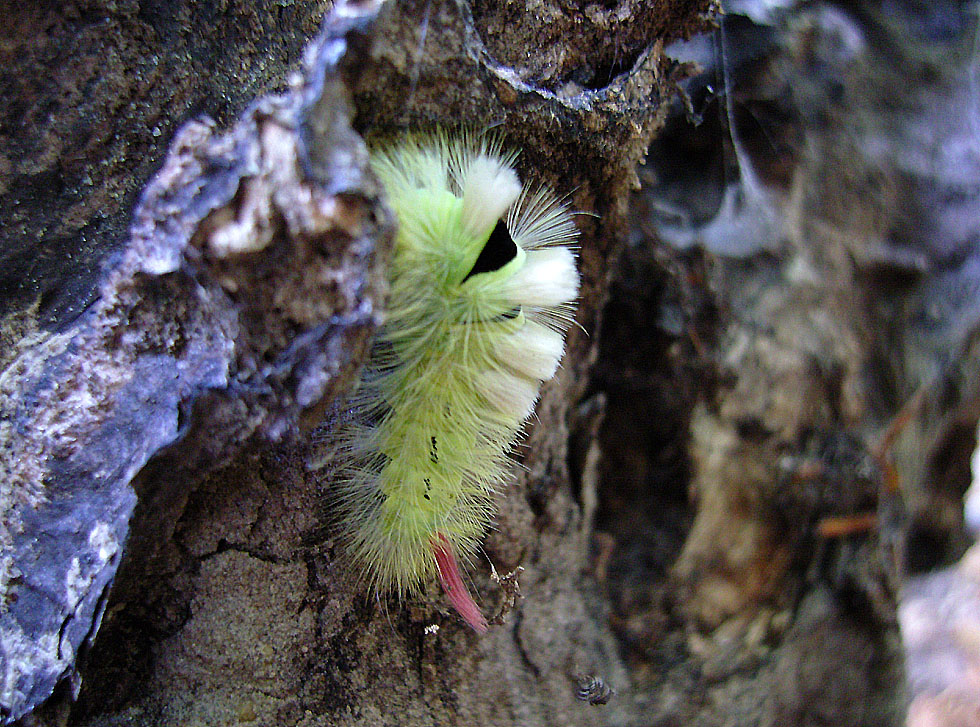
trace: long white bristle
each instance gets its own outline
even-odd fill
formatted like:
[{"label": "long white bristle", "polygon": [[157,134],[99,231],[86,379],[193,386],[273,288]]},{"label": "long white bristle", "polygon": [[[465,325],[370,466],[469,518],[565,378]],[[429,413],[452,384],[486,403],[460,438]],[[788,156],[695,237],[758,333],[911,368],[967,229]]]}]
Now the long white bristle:
[{"label": "long white bristle", "polygon": [[527,251],[542,247],[573,244],[579,234],[577,228],[565,205],[554,198],[550,191],[542,187],[525,187],[520,196],[508,213],[507,225],[513,239],[521,248]]},{"label": "long white bristle", "polygon": [[517,422],[523,422],[533,410],[538,394],[539,383],[515,377],[502,371],[490,370],[480,374],[477,378],[476,384],[477,388],[486,399],[489,405],[503,415]]},{"label": "long white bristle", "polygon": [[475,235],[483,234],[492,228],[521,193],[521,184],[514,170],[499,159],[480,154],[470,161],[465,171],[465,176],[461,181],[463,205],[462,222],[469,233]]},{"label": "long white bristle", "polygon": [[564,349],[564,338],[562,334],[533,321],[528,321],[522,328],[499,341],[495,352],[498,358],[514,371],[531,379],[546,381],[553,377],[556,371]]},{"label": "long white bristle", "polygon": [[575,299],[578,291],[579,279],[575,264],[574,255],[567,247],[549,247],[532,250],[528,252],[525,265],[514,275],[502,285],[502,291],[510,300],[519,301],[522,305],[541,306],[556,306]]}]

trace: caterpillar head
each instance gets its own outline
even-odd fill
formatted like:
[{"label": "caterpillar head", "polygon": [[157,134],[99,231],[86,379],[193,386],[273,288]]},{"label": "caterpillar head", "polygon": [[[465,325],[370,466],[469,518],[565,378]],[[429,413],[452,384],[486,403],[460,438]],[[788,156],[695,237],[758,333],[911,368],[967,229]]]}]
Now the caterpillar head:
[{"label": "caterpillar head", "polygon": [[421,284],[417,277],[426,270],[434,275],[430,283],[443,293],[449,315],[461,323],[496,320],[504,324],[526,312],[553,312],[575,300],[579,283],[573,254],[567,245],[575,241],[577,233],[571,214],[548,190],[522,185],[513,166],[515,154],[502,152],[499,139],[464,134],[450,139],[444,136],[415,138],[376,153],[372,165],[386,187],[402,227],[396,254],[404,257],[395,268],[409,271],[410,285]]}]

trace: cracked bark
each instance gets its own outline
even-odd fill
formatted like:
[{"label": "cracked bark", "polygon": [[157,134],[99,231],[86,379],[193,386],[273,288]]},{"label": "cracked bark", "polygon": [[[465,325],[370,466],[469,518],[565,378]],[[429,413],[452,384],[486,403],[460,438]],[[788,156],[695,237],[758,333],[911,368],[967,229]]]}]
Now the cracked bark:
[{"label": "cracked bark", "polygon": [[[311,725],[781,724],[793,719],[876,725],[897,719],[902,699],[891,590],[877,535],[821,545],[812,528],[825,516],[877,506],[881,476],[871,451],[876,433],[901,406],[865,407],[859,369],[864,356],[879,353],[881,319],[862,313],[876,288],[862,272],[855,287],[838,240],[804,224],[789,249],[746,238],[738,251],[716,249],[704,228],[700,251],[685,248],[663,226],[651,236],[646,194],[626,206],[638,162],[664,121],[675,82],[686,70],[663,55],[663,43],[706,30],[710,2],[530,3],[521,15],[505,2],[419,1],[336,3],[292,85],[277,96],[258,96],[257,86],[284,79],[320,8],[189,4],[170,17],[151,3],[120,4],[118,17],[96,4],[23,11],[13,29],[54,17],[54,35],[75,32],[102,16],[155,32],[175,58],[186,34],[225,36],[252,27],[241,55],[254,61],[273,27],[294,23],[275,62],[247,64],[248,83],[232,88],[237,49],[211,61],[217,77],[176,61],[157,73],[181,80],[179,102],[147,112],[161,132],[126,146],[120,190],[102,223],[62,213],[84,191],[65,166],[63,192],[34,200],[36,216],[17,218],[23,243],[9,259],[29,272],[32,236],[43,241],[45,260],[87,238],[79,261],[40,262],[44,277],[8,275],[3,359],[5,511],[4,707],[27,724],[136,725],[253,723]],[[337,564],[323,492],[330,485],[307,465],[330,457],[329,404],[351,386],[381,305],[391,224],[365,167],[361,136],[435,125],[498,125],[521,150],[520,171],[569,194],[582,230],[582,299],[561,375],[546,386],[523,455],[484,550],[500,574],[520,566],[523,601],[481,640],[458,623],[436,591],[404,603],[366,598],[344,582]],[[958,442],[937,393],[919,409],[912,430],[927,430],[933,453]],[[40,658],[11,652],[11,633],[30,634],[30,598],[47,602],[54,641],[20,637]],[[783,275],[799,249],[832,280],[825,286]],[[609,705],[593,706],[575,697],[589,674],[617,689]],[[470,574],[479,599],[491,608],[509,598],[482,567]],[[922,479],[922,450],[905,441],[906,480]],[[222,123],[186,123],[162,154],[169,131],[204,107]],[[958,369],[960,419],[972,404],[968,374]],[[203,20],[201,6],[237,9]],[[128,210],[146,183],[128,233]],[[835,148],[827,137],[812,167]]]},{"label": "cracked bark", "polygon": [[[13,341],[3,394],[19,428],[5,431],[6,459],[14,474],[5,493],[6,581],[6,717],[80,724],[206,722],[231,716],[273,723],[444,723],[459,715],[548,723],[562,713],[583,718],[570,682],[570,661],[616,660],[613,642],[586,618],[575,569],[553,578],[568,536],[584,559],[588,537],[569,489],[564,451],[566,401],[582,386],[590,342],[581,333],[571,342],[565,378],[548,389],[538,415],[556,428],[536,427],[530,438],[525,474],[510,494],[487,549],[497,564],[526,563],[525,583],[545,583],[550,596],[483,643],[475,643],[434,600],[405,604],[368,602],[337,579],[322,506],[322,482],[307,472],[308,440],[291,436],[316,421],[335,393],[348,387],[375,319],[390,224],[363,169],[363,147],[350,128],[379,130],[436,123],[481,125],[500,118],[511,142],[524,148],[523,169],[574,192],[573,205],[601,216],[585,219],[583,325],[594,328],[605,284],[601,260],[612,253],[633,168],[662,116],[668,62],[660,52],[662,39],[702,28],[708,4],[661,3],[659,15],[640,4],[589,15],[549,7],[554,23],[498,17],[492,6],[428,2],[385,5],[341,4],[308,50],[303,74],[284,95],[258,99],[226,133],[207,121],[184,124],[144,193],[127,236],[91,298],[83,287],[112,244],[105,230],[66,279],[82,286],[80,293],[58,283],[59,268],[15,286],[7,328]],[[172,30],[192,26],[197,5],[170,16],[133,3],[114,15],[100,7],[40,9],[23,21],[67,34],[100,18],[156,30],[173,49]],[[576,64],[563,47],[562,34],[585,22],[584,39],[623,30],[615,43],[594,54],[595,67]],[[535,38],[543,45],[526,68],[511,69],[493,55]],[[499,664],[522,664],[517,645],[543,688],[529,693],[522,665],[503,671],[478,656],[500,646]],[[65,548],[85,564],[84,588],[63,585],[74,561],[60,557]],[[28,617],[45,608],[56,640],[40,639]],[[54,511],[70,514],[64,537],[51,530]],[[569,625],[569,635],[547,634],[555,612]],[[37,208],[56,215],[61,198],[44,196]],[[121,197],[113,223],[119,231],[129,197]],[[37,553],[50,559],[39,569],[28,564]],[[312,442],[329,447],[327,426]],[[60,552],[38,535],[63,542]],[[16,263],[27,247],[9,249]],[[434,639],[423,628],[442,623]],[[142,166],[127,189],[138,189]]]}]

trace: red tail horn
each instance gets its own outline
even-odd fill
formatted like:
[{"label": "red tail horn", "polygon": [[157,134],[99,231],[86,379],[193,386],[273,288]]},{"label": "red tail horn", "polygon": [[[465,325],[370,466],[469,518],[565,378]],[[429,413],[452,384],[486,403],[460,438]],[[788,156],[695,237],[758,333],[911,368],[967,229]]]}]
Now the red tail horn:
[{"label": "red tail horn", "polygon": [[448,542],[444,535],[436,532],[431,539],[437,566],[439,580],[449,600],[462,618],[478,633],[485,633],[488,629],[488,625],[478,606],[468,591],[462,579],[459,568]]}]

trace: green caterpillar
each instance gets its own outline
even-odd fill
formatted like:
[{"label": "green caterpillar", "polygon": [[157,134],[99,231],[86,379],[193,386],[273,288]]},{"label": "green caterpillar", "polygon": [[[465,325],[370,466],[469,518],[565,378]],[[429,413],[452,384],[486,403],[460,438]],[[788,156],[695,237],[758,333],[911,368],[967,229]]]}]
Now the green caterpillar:
[{"label": "green caterpillar", "polygon": [[401,596],[437,576],[455,610],[478,632],[486,631],[488,624],[464,584],[456,561],[470,559],[495,514],[494,495],[506,482],[512,447],[537,398],[541,383],[553,377],[564,349],[564,335],[571,321],[579,280],[571,247],[578,235],[571,213],[545,188],[522,185],[513,167],[515,154],[502,152],[499,139],[482,134],[436,135],[412,137],[372,152],[371,167],[383,184],[399,224],[391,268],[389,302],[359,388],[350,403],[351,417],[339,435],[344,462],[333,486],[341,538],[356,573],[376,592],[395,591]]}]

